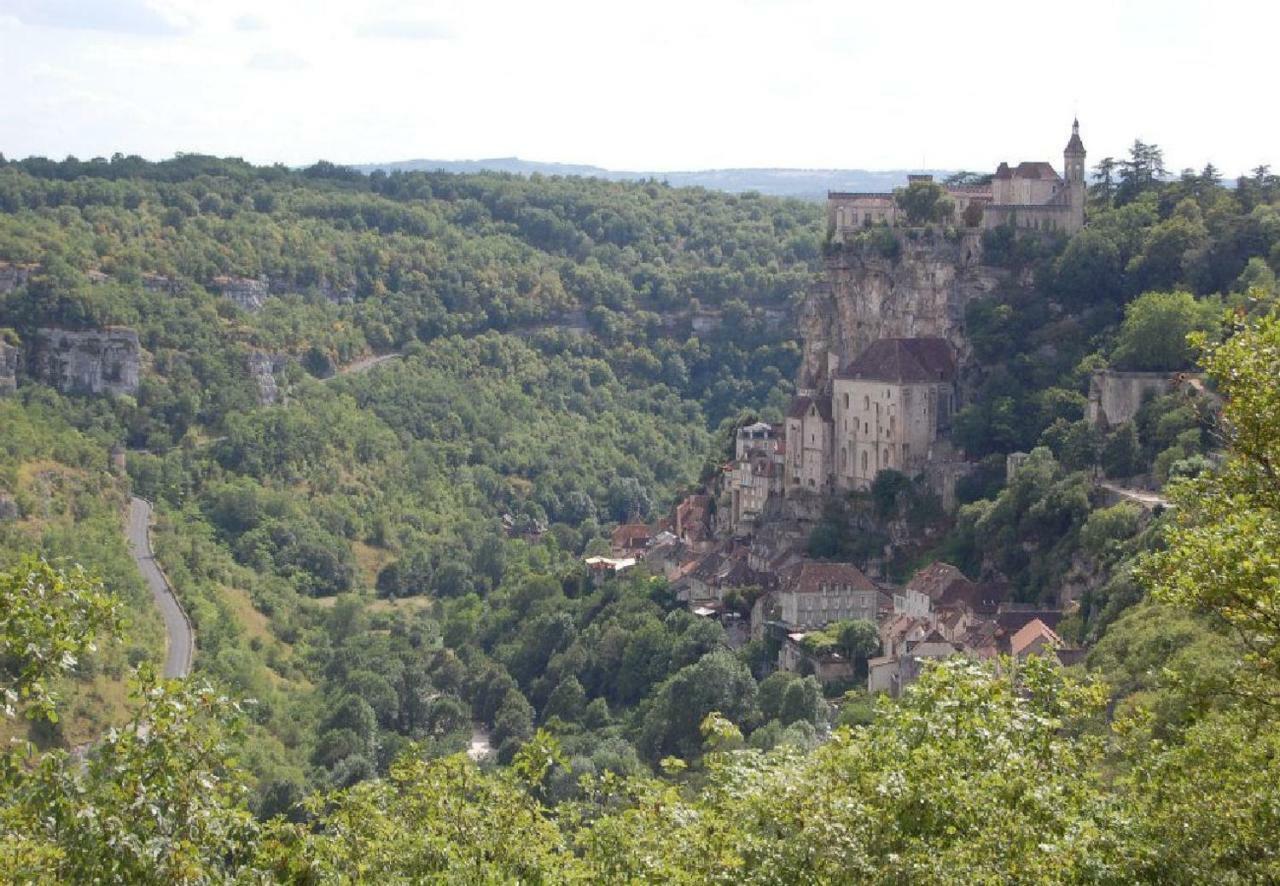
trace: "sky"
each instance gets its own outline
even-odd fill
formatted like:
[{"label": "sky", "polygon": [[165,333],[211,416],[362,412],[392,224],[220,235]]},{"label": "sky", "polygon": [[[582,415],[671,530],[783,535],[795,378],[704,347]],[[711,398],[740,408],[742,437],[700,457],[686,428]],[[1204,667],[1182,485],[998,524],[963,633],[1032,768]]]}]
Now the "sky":
[{"label": "sky", "polygon": [[428,2],[307,0],[0,0],[0,150],[6,157],[135,154],[157,159],[192,151],[300,166],[322,158],[341,163],[506,157],[658,172],[733,167],[992,169],[1000,160],[1048,159],[1058,167],[1073,115],[1078,114],[1091,165],[1106,155],[1120,156],[1136,137],[1162,146],[1170,170],[1213,163],[1229,176],[1280,159],[1280,117],[1270,110],[1280,5],[1270,0],[1166,0],[930,2],[919,0],[650,0],[638,3],[574,0]]}]

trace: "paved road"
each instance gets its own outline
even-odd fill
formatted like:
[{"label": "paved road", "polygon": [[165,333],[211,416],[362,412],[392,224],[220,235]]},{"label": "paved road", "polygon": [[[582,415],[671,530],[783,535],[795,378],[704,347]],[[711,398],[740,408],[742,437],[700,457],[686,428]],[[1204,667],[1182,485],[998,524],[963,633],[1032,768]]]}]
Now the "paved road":
[{"label": "paved road", "polygon": [[1161,495],[1150,491],[1126,488],[1107,482],[1101,482],[1098,486],[1124,499],[1137,503],[1149,510],[1154,509],[1157,505],[1166,508],[1171,506],[1169,501]]},{"label": "paved road", "polygon": [[149,529],[152,508],[149,502],[131,495],[127,527],[127,539],[130,550],[151,592],[164,621],[167,637],[167,653],[163,671],[164,678],[183,678],[189,674],[195,647],[194,633],[186,616],[156,563],[150,542]]}]

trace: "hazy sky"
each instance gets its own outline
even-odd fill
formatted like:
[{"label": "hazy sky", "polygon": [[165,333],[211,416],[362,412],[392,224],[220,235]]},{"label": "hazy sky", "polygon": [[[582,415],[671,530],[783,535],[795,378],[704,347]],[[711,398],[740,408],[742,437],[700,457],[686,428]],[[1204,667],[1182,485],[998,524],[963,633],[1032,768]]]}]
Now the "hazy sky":
[{"label": "hazy sky", "polygon": [[1078,110],[1090,164],[1140,138],[1162,145],[1171,170],[1212,161],[1230,175],[1280,157],[1280,116],[1272,110],[1280,2],[1083,1],[1078,3],[767,0],[444,2],[331,2],[327,0],[0,0],[0,151],[10,157],[137,153],[155,159],[190,150],[300,165],[322,157],[341,162],[510,156],[646,170],[755,166],[887,168],[913,166],[989,169],[1000,159],[1049,159],[1059,166],[1072,115]]}]

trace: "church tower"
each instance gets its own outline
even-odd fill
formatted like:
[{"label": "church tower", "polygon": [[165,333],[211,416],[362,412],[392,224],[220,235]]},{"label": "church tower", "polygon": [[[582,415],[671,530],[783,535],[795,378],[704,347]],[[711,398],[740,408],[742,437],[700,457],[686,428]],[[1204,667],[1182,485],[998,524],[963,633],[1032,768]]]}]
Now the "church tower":
[{"label": "church tower", "polygon": [[1086,152],[1079,134],[1079,124],[1077,118],[1073,123],[1071,137],[1064,151],[1064,173],[1067,195],[1071,209],[1067,230],[1068,235],[1074,234],[1082,228],[1084,223],[1084,210],[1086,197],[1085,176],[1085,164]]}]

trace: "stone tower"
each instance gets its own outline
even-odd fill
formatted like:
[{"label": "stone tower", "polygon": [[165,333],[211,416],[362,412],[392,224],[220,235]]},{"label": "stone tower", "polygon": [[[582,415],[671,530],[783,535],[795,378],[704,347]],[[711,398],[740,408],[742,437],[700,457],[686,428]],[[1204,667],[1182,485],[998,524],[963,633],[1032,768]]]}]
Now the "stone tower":
[{"label": "stone tower", "polygon": [[1067,234],[1073,234],[1081,229],[1084,223],[1084,210],[1086,197],[1085,180],[1085,164],[1086,152],[1080,136],[1078,119],[1074,119],[1071,137],[1064,151],[1064,170],[1065,186],[1071,211],[1067,226]]}]

